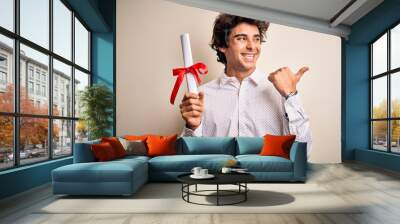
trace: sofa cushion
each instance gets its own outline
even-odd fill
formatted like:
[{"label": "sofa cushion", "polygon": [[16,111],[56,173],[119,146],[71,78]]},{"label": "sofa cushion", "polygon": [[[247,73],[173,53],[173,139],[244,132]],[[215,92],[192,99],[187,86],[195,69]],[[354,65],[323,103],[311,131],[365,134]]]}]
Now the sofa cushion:
[{"label": "sofa cushion", "polygon": [[289,154],[290,156],[290,147],[291,149],[293,143],[296,138],[296,135],[272,135],[266,134],[264,137],[264,145],[260,153],[261,156],[279,156],[288,159],[290,159]]},{"label": "sofa cushion", "polygon": [[290,159],[290,149],[294,141],[295,141],[296,135],[290,135],[282,136],[272,135],[266,134],[264,137],[264,144],[262,149],[261,150],[260,155],[265,156],[278,156],[283,157],[287,159]]},{"label": "sofa cushion", "polygon": [[147,137],[146,141],[148,149],[148,156],[155,157],[153,156],[171,155],[175,155],[176,153],[176,143],[177,135],[175,134],[176,135],[166,136],[155,136],[157,135]]},{"label": "sofa cushion", "polygon": [[235,155],[235,139],[232,137],[182,137],[182,142],[181,140],[182,147],[178,147],[177,146],[178,150],[177,154],[191,155],[208,154],[216,154]]},{"label": "sofa cushion", "polygon": [[236,155],[253,154],[259,154],[264,144],[263,137],[237,137],[236,151]]},{"label": "sofa cushion", "polygon": [[247,168],[249,172],[292,172],[293,170],[293,163],[289,160],[282,157],[272,156],[249,155],[239,155],[235,157],[238,161],[241,168]]},{"label": "sofa cushion", "polygon": [[91,149],[97,161],[101,161],[100,162],[113,160],[119,157],[115,154],[115,151],[110,143],[106,142],[104,142],[97,144],[93,144],[91,145]]},{"label": "sofa cushion", "polygon": [[226,164],[229,159],[236,159],[230,155],[221,155],[209,154],[207,155],[184,155],[164,156],[154,157],[149,160],[149,170],[152,172],[157,171],[170,172],[168,171],[181,172],[191,172],[192,167],[202,167],[208,169],[212,172],[218,171]]},{"label": "sofa cushion", "polygon": [[149,135],[143,135],[139,136],[133,135],[127,135],[123,136],[124,139],[131,140],[137,140],[146,141],[146,140]]},{"label": "sofa cushion", "polygon": [[138,155],[145,156],[147,155],[147,151],[146,144],[144,141],[140,140],[128,140],[123,138],[119,138],[119,139],[125,150],[127,155]]},{"label": "sofa cushion", "polygon": [[117,160],[104,162],[79,163],[67,165],[56,169],[52,171],[53,181],[62,182],[128,182],[132,181],[132,177],[134,172],[147,176],[147,172],[142,171],[147,171],[146,166],[147,166],[146,162],[138,159],[131,159],[130,161],[126,160]]},{"label": "sofa cushion", "polygon": [[115,160],[112,162],[124,162],[131,163],[131,162],[135,163],[134,161],[136,160],[144,162],[149,162],[147,161],[151,158],[146,156],[131,155],[130,156],[126,156],[126,157]]},{"label": "sofa cushion", "polygon": [[104,142],[108,142],[112,147],[114,151],[117,158],[121,158],[126,156],[126,152],[123,146],[117,137],[104,137],[102,138],[101,139],[102,143]]}]

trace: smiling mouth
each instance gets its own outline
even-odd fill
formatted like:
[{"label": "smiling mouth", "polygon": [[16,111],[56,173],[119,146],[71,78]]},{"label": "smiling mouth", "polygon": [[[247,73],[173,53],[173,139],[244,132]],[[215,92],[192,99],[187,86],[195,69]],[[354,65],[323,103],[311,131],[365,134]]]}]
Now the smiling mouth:
[{"label": "smiling mouth", "polygon": [[243,56],[246,61],[254,61],[256,54],[254,53],[242,53],[241,55]]}]

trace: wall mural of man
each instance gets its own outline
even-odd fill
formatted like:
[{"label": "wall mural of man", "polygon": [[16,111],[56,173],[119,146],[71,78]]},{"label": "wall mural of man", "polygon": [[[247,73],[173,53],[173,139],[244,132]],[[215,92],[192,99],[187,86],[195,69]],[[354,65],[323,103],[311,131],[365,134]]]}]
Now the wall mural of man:
[{"label": "wall mural of man", "polygon": [[182,136],[262,136],[266,134],[281,135],[291,134],[296,135],[296,141],[307,142],[308,156],[310,152],[311,138],[309,119],[305,113],[296,86],[309,67],[302,67],[297,73],[293,73],[289,67],[280,68],[270,74],[266,74],[256,69],[256,64],[261,52],[261,45],[265,40],[269,23],[262,21],[226,14],[220,14],[216,19],[214,25],[211,46],[217,53],[217,61],[223,63],[225,67],[223,74],[219,77],[199,87],[199,94],[189,93],[185,94],[180,105],[180,110],[182,117],[186,123]]}]

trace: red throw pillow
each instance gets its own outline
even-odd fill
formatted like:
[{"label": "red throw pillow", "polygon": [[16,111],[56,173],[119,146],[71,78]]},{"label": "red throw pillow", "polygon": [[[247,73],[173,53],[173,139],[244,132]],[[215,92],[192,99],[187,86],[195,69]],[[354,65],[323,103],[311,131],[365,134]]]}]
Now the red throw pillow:
[{"label": "red throw pillow", "polygon": [[119,138],[113,137],[103,137],[101,140],[101,142],[109,142],[112,147],[114,151],[117,158],[125,157],[126,156],[126,152],[123,146],[118,139]]},{"label": "red throw pillow", "polygon": [[289,159],[290,157],[290,149],[294,141],[295,141],[296,135],[278,136],[266,134],[264,137],[264,144],[262,149],[260,153],[260,155],[265,156],[278,156],[283,157]]},{"label": "red throw pillow", "polygon": [[175,145],[177,138],[177,134],[170,136],[159,136],[151,135],[147,137],[146,141],[148,149],[148,156],[155,157],[153,156],[170,155],[175,155],[176,153],[176,149]]},{"label": "red throw pillow", "polygon": [[98,144],[93,144],[91,145],[91,149],[97,161],[109,161],[117,158],[117,157],[113,148],[111,144],[107,142],[103,142]]}]

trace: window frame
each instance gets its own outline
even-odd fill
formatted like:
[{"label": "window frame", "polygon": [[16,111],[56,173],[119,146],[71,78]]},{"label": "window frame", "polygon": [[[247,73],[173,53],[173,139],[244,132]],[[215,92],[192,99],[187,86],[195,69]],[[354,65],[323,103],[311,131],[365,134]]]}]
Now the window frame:
[{"label": "window frame", "polygon": [[[392,76],[399,72],[400,72],[400,67],[391,69],[391,30],[397,26],[400,26],[400,21],[397,21],[388,28],[374,39],[368,44],[369,50],[369,100],[369,149],[375,151],[383,152],[398,155],[400,152],[392,152],[392,125],[392,121],[400,121],[400,117],[392,117],[392,111],[391,86],[391,82]],[[386,95],[387,99],[387,104],[386,106],[387,114],[386,118],[373,118],[373,80],[383,77],[387,77],[386,83],[387,91]],[[386,71],[379,74],[373,75],[373,44],[386,34],[387,36],[387,64]],[[381,150],[374,148],[373,135],[373,125],[372,125],[374,121],[387,121],[386,128],[387,128],[386,133],[387,136],[386,141],[386,151]]]},{"label": "window frame", "polygon": [[6,72],[0,69],[0,85],[6,85],[7,83],[7,81],[8,77]]},{"label": "window frame", "polygon": [[[7,82],[8,76],[7,72],[8,68],[8,63],[9,59],[8,59],[7,55],[0,53],[0,58],[4,59],[0,61],[1,62],[0,67],[0,85],[3,86],[3,84],[6,89],[7,87]],[[4,60],[4,65],[2,64],[3,62]],[[4,75],[4,80],[3,78]]]},{"label": "window frame", "polygon": [[5,69],[7,69],[8,65],[8,59],[7,55],[5,55],[1,53],[0,54],[0,58],[4,59],[0,61],[3,62],[1,61],[5,61],[5,65],[0,64],[0,68]]},{"label": "window frame", "polygon": [[[14,30],[12,31],[0,26],[0,34],[13,40],[13,61],[10,75],[13,75],[14,87],[13,112],[4,112],[0,111],[0,116],[10,116],[13,120],[13,149],[14,157],[13,166],[0,168],[0,172],[25,166],[27,166],[52,160],[56,160],[68,157],[73,156],[75,139],[75,130],[76,122],[80,118],[75,116],[75,108],[72,107],[70,116],[59,116],[53,115],[53,99],[54,95],[53,84],[53,59],[72,67],[71,68],[71,91],[72,95],[71,104],[74,105],[75,101],[75,90],[74,86],[75,78],[75,69],[76,69],[88,75],[89,81],[88,86],[92,86],[91,51],[92,47],[91,42],[92,31],[78,14],[72,8],[65,0],[59,0],[71,13],[70,24],[71,22],[71,59],[67,59],[53,51],[53,31],[54,33],[53,25],[54,21],[53,14],[53,0],[48,0],[49,4],[49,47],[48,49],[27,39],[20,35],[20,0],[14,0],[13,3],[14,16],[13,21]],[[20,106],[20,46],[22,44],[48,56],[48,71],[45,90],[45,94],[48,98],[48,111],[46,115],[21,113]],[[41,160],[36,162],[21,164],[20,157],[20,119],[25,117],[28,118],[43,118],[47,119],[48,125],[47,147],[48,155]],[[71,153],[67,155],[57,156],[53,155],[54,150],[53,143],[53,121],[60,120],[71,121]],[[88,32],[88,70],[75,63],[75,18],[81,23]],[[35,86],[36,82],[42,85],[41,72],[39,74],[39,80],[36,80],[36,70],[34,67],[32,80],[28,71],[26,75],[26,82],[31,81],[34,83],[34,92],[36,92]],[[31,67],[27,64],[27,71]],[[42,97],[42,94],[37,95]]]}]

